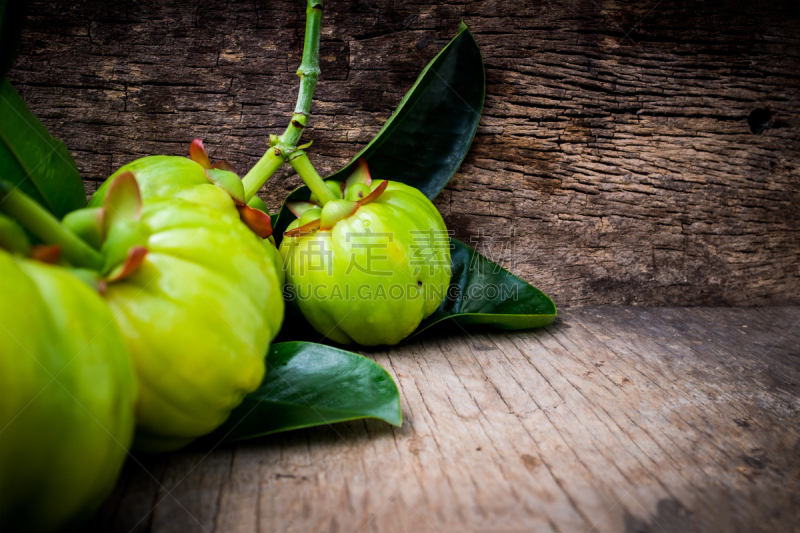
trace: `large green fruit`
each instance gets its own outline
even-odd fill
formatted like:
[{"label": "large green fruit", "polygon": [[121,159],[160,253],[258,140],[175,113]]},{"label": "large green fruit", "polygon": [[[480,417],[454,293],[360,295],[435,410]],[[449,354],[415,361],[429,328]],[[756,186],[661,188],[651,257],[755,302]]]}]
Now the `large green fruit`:
[{"label": "large green fruit", "polygon": [[142,198],[146,200],[158,198],[172,198],[179,197],[191,202],[202,204],[218,209],[236,209],[239,213],[242,221],[262,238],[270,237],[272,230],[269,215],[258,207],[265,205],[255,196],[249,203],[246,199],[243,183],[230,164],[223,161],[212,164],[200,139],[195,139],[190,146],[191,159],[181,157],[160,155],[143,157],[125,165],[116,171],[95,193],[89,203],[89,207],[100,207],[111,184],[120,176],[132,173],[139,184]]},{"label": "large green fruit", "polygon": [[[108,178],[95,193],[89,201],[89,208],[101,208],[107,192],[111,184],[119,177],[129,173],[133,174],[139,184],[141,197],[146,202],[152,199],[177,198],[209,207],[218,211],[238,213],[239,218],[259,236],[266,239],[263,242],[274,262],[282,285],[283,277],[280,258],[272,238],[268,238],[271,234],[271,226],[268,214],[264,212],[266,206],[256,196],[246,205],[244,199],[244,191],[240,179],[226,162],[212,168],[201,142],[196,139],[192,145],[192,156],[195,160],[183,157],[159,155],[143,157],[123,166]],[[66,217],[65,221],[69,226],[72,218]]]},{"label": "large green fruit", "polygon": [[131,172],[135,177],[139,185],[142,198],[146,201],[150,199],[180,197],[186,200],[204,204],[213,207],[234,209],[234,203],[228,194],[209,180],[204,168],[193,160],[184,157],[174,156],[156,155],[141,158],[123,166],[108,178],[95,193],[89,201],[88,207],[101,207],[109,187],[118,176]]},{"label": "large green fruit", "polygon": [[38,532],[55,530],[63,526],[75,526],[91,515],[112,488],[125,458],[133,434],[136,387],[134,372],[124,339],[109,309],[96,292],[62,268],[14,257],[0,250],[0,531]]},{"label": "large green fruit", "polygon": [[279,248],[286,266],[287,294],[316,331],[334,341],[345,344],[353,342],[364,345],[396,344],[407,336],[440,305],[446,295],[450,279],[450,254],[448,233],[441,216],[431,202],[415,188],[396,182],[373,182],[368,183],[348,183],[343,192],[344,199],[330,201],[321,210],[310,204],[293,208],[301,217],[290,224]]},{"label": "large green fruit", "polygon": [[222,211],[177,199],[153,199],[141,205],[127,200],[137,183],[129,173],[113,187],[127,190],[108,194],[104,208],[106,215],[121,213],[117,220],[107,221],[106,237],[101,250],[107,260],[105,297],[127,339],[139,380],[138,425],[135,446],[152,452],[176,449],[219,426],[247,394],[259,387],[265,372],[264,359],[270,342],[280,329],[284,309],[276,267],[261,240],[240,222],[235,211]]}]

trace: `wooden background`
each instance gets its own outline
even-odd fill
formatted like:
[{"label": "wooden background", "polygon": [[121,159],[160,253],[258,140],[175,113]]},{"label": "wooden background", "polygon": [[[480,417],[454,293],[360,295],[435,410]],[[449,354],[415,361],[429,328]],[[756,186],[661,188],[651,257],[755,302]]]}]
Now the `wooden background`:
[{"label": "wooden background", "polygon": [[[462,18],[471,26],[485,56],[487,79],[486,109],[469,157],[436,203],[458,235],[552,295],[559,307],[587,306],[562,312],[557,323],[537,332],[438,331],[406,345],[367,353],[394,375],[403,396],[404,427],[362,421],[293,432],[246,443],[129,460],[118,486],[87,532],[399,531],[601,531],[605,532],[800,531],[800,374],[798,367],[800,308],[747,309],[588,307],[602,304],[677,305],[755,305],[800,303],[800,9],[798,1],[481,1],[330,0],[323,19],[322,76],[307,137],[315,140],[311,155],[322,171],[336,170],[375,134],[425,64],[450,39]],[[117,167],[145,154],[186,154],[192,138],[202,136],[212,155],[246,170],[263,154],[267,134],[283,131],[295,98],[304,13],[303,1],[57,1],[35,1],[11,79],[31,107],[72,152],[91,190]],[[301,181],[283,169],[261,193],[273,209]]]},{"label": "wooden background", "polygon": [[757,313],[741,308],[649,308],[637,307],[569,309],[556,323],[535,332],[440,330],[408,344],[368,353],[391,373],[401,389],[404,423],[401,429],[376,421],[358,421],[285,433],[236,444],[194,446],[176,453],[130,458],[115,490],[84,533],[723,533],[800,533],[800,334],[800,307],[770,307]]},{"label": "wooden background", "polygon": [[[756,305],[800,302],[800,9],[797,1],[652,1],[598,0],[557,2],[496,0],[429,2],[398,0],[331,0],[323,18],[322,73],[307,138],[315,141],[311,156],[323,172],[337,169],[375,134],[427,61],[449,40],[462,18],[472,27],[486,62],[487,100],[481,125],[466,164],[435,202],[459,238],[473,244],[551,295],[560,307],[591,304]],[[295,98],[304,13],[304,1],[35,1],[11,79],[30,106],[71,150],[91,190],[118,166],[146,154],[187,154],[190,139],[202,136],[213,157],[227,159],[244,172],[262,155],[268,134],[283,131]],[[283,169],[261,194],[273,209],[301,181]]]}]

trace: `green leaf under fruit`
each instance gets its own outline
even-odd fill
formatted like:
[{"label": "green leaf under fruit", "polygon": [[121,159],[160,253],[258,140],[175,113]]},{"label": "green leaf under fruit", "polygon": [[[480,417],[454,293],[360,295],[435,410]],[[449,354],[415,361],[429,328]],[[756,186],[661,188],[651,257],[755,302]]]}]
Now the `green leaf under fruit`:
[{"label": "green leaf under fruit", "polygon": [[551,299],[544,293],[501,267],[462,242],[451,238],[451,254],[452,278],[447,298],[433,314],[424,320],[409,338],[413,337],[434,325],[445,320],[452,319],[462,324],[484,324],[503,329],[524,329],[544,326],[553,322],[557,315],[557,310]]},{"label": "green leaf under fruit", "polygon": [[[373,179],[386,179],[400,182],[417,188],[430,199],[435,198],[459,168],[469,150],[481,116],[485,94],[485,76],[483,62],[479,48],[467,26],[462,21],[457,35],[426,67],[377,135],[343,168],[328,178],[343,182],[360,156],[367,161]],[[284,205],[275,226],[276,240],[280,237],[290,223],[296,218]],[[290,193],[286,200],[307,200],[310,194],[305,186]]]},{"label": "green leaf under fruit", "polygon": [[41,122],[31,112],[6,78],[0,84],[0,178],[15,185],[59,218],[71,211],[86,206],[85,191],[76,164],[63,142],[52,137]]},{"label": "green leaf under fruit", "polygon": [[364,418],[376,418],[398,427],[403,423],[398,389],[391,376],[379,365],[370,359],[351,352],[310,342],[281,342],[272,345],[266,360],[268,371],[263,383],[258,390],[246,396],[242,404],[234,410],[226,422],[212,434],[204,438],[203,442],[236,441],[279,432]]}]

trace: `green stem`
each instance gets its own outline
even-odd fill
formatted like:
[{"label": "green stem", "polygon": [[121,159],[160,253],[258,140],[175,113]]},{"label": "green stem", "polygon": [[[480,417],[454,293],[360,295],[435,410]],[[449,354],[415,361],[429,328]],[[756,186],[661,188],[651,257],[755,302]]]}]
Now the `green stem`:
[{"label": "green stem", "polygon": [[293,153],[290,159],[290,163],[294,169],[317,198],[323,206],[328,202],[337,198],[316,171],[310,161],[307,155],[301,149]]},{"label": "green stem", "polygon": [[[302,62],[297,72],[301,80],[297,103],[290,123],[283,134],[272,142],[270,148],[265,154],[243,179],[245,190],[245,197],[248,201],[272,175],[280,167],[284,160],[297,150],[297,145],[306,126],[311,107],[313,96],[320,72],[319,63],[319,53],[323,0],[307,0],[307,15]],[[278,158],[280,162],[274,161]]]},{"label": "green stem", "polygon": [[276,147],[271,147],[249,172],[242,178],[245,196],[245,200],[248,201],[253,198],[264,183],[281,167],[284,162],[284,156],[281,150]]},{"label": "green stem", "polygon": [[103,267],[103,258],[101,254],[92,248],[71,231],[63,226],[57,218],[25,194],[6,182],[0,181],[0,209],[18,222],[45,243],[59,245],[64,258],[74,266],[91,268],[98,270]]},{"label": "green stem", "polygon": [[306,13],[307,17],[302,62],[296,73],[301,79],[297,103],[291,122],[281,139],[284,144],[291,147],[296,147],[306,125],[306,121],[310,111],[314,92],[320,72],[319,63],[319,54],[323,0],[308,0]]}]

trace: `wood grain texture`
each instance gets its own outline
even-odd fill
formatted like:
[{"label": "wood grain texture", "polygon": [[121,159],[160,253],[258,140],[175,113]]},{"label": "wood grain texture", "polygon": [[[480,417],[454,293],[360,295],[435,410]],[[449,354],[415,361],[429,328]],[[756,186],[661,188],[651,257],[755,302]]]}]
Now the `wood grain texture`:
[{"label": "wood grain texture", "polygon": [[658,308],[624,307],[571,309],[555,324],[537,332],[455,331],[368,355],[388,369],[400,386],[405,423],[398,429],[371,420],[287,433],[244,443],[129,460],[118,487],[88,532],[304,532],[308,531],[387,532],[667,532],[800,531],[800,307],[774,307],[757,311],[731,308]]},{"label": "wood grain texture", "polygon": [[[449,40],[462,17],[474,31],[485,58],[488,91],[484,116],[469,158],[436,203],[459,238],[472,243],[551,295],[560,304],[756,305],[800,302],[800,10],[797,3],[779,0],[721,2],[600,0],[583,2],[472,0],[335,0],[328,3],[323,22],[322,75],[307,137],[315,141],[311,156],[323,172],[337,169],[375,134],[428,60]],[[264,151],[266,135],[284,130],[296,92],[304,12],[302,1],[205,0],[194,4],[156,0],[119,2],[35,0],[11,81],[52,132],[66,141],[91,189],[120,165],[147,154],[186,154],[192,137],[201,136],[212,154],[246,171]],[[284,169],[261,194],[273,210],[301,180]]]}]

